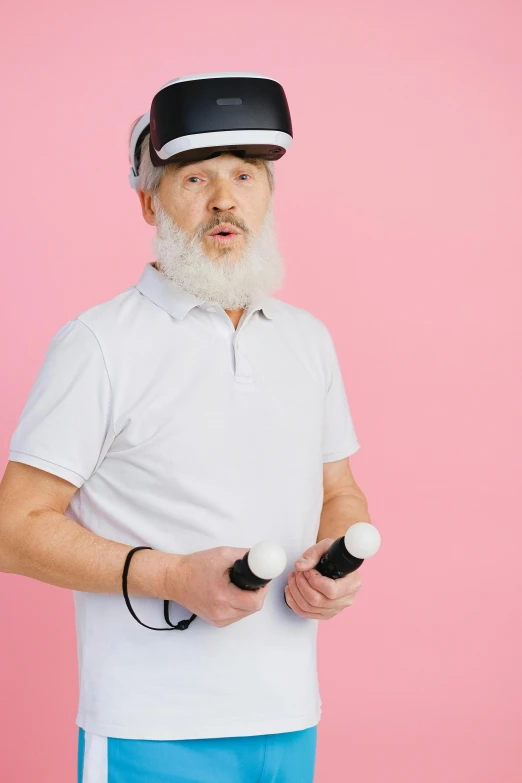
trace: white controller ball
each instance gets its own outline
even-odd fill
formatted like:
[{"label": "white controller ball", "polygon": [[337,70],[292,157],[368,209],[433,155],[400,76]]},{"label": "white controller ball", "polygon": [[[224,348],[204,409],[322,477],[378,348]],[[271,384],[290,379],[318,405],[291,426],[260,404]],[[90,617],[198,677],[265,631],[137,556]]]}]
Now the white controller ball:
[{"label": "white controller ball", "polygon": [[250,570],[258,577],[262,579],[271,579],[280,575],[285,570],[287,559],[285,551],[280,545],[271,541],[261,541],[256,544],[250,549],[247,559]]},{"label": "white controller ball", "polygon": [[356,558],[365,559],[374,555],[379,549],[381,542],[381,537],[376,527],[367,522],[358,522],[349,527],[344,539],[347,551]]}]

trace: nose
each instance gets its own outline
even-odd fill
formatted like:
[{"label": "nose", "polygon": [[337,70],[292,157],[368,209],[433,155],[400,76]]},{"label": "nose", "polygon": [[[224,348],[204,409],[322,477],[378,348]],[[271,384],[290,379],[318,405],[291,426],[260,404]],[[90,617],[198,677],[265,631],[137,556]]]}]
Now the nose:
[{"label": "nose", "polygon": [[212,212],[227,212],[235,210],[236,205],[229,186],[225,180],[218,180],[216,183],[209,205]]}]

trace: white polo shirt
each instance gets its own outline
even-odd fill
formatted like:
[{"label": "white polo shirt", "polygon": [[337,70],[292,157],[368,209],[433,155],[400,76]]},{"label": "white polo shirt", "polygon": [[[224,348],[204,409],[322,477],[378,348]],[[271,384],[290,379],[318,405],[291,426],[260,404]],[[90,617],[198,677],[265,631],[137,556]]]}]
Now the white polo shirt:
[{"label": "white polo shirt", "polygon": [[[297,616],[284,602],[284,586],[297,558],[316,541],[323,499],[322,464],[354,454],[359,448],[333,343],[326,325],[309,312],[273,297],[262,297],[243,312],[236,331],[225,310],[175,288],[148,262],[137,284],[64,324],[53,337],[10,443],[10,460],[26,463],[67,479],[78,488],[65,514],[97,535],[132,546],[145,545],[164,552],[187,553],[219,546],[250,547],[263,538],[278,541],[289,557],[284,573],[272,581],[262,610],[221,629],[197,617],[186,631],[155,631],[144,628],[130,615],[122,595],[73,591],[76,617],[80,694],[76,723],[87,731],[112,737],[160,740],[255,735],[300,730],[316,725],[322,715],[316,664],[317,621]],[[130,596],[134,611],[146,625],[164,627],[162,599]],[[190,617],[191,612],[171,601],[171,622]]]}]

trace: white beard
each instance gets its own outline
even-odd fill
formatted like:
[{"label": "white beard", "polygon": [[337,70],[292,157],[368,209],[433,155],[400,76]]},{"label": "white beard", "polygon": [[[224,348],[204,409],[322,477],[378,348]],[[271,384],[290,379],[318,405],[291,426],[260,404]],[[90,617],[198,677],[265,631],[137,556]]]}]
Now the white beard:
[{"label": "white beard", "polygon": [[[245,231],[246,240],[242,255],[234,261],[227,249],[215,260],[206,255],[201,244],[202,232],[198,229],[192,238],[177,225],[161,205],[159,198],[155,194],[154,202],[156,213],[156,235],[152,241],[157,267],[174,286],[179,287],[205,301],[216,303],[224,309],[233,311],[246,308],[257,297],[271,294],[280,288],[285,278],[284,262],[279,253],[274,228],[273,198],[271,198],[263,224],[257,234]],[[222,219],[227,220],[226,213]]]}]

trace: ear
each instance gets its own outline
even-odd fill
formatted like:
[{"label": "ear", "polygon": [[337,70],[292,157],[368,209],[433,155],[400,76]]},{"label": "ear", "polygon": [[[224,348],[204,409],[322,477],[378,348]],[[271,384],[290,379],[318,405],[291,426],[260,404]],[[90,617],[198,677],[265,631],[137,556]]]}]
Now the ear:
[{"label": "ear", "polygon": [[154,203],[152,195],[149,191],[139,190],[137,192],[139,198],[143,216],[144,220],[150,225],[155,226],[156,222],[154,207]]}]

